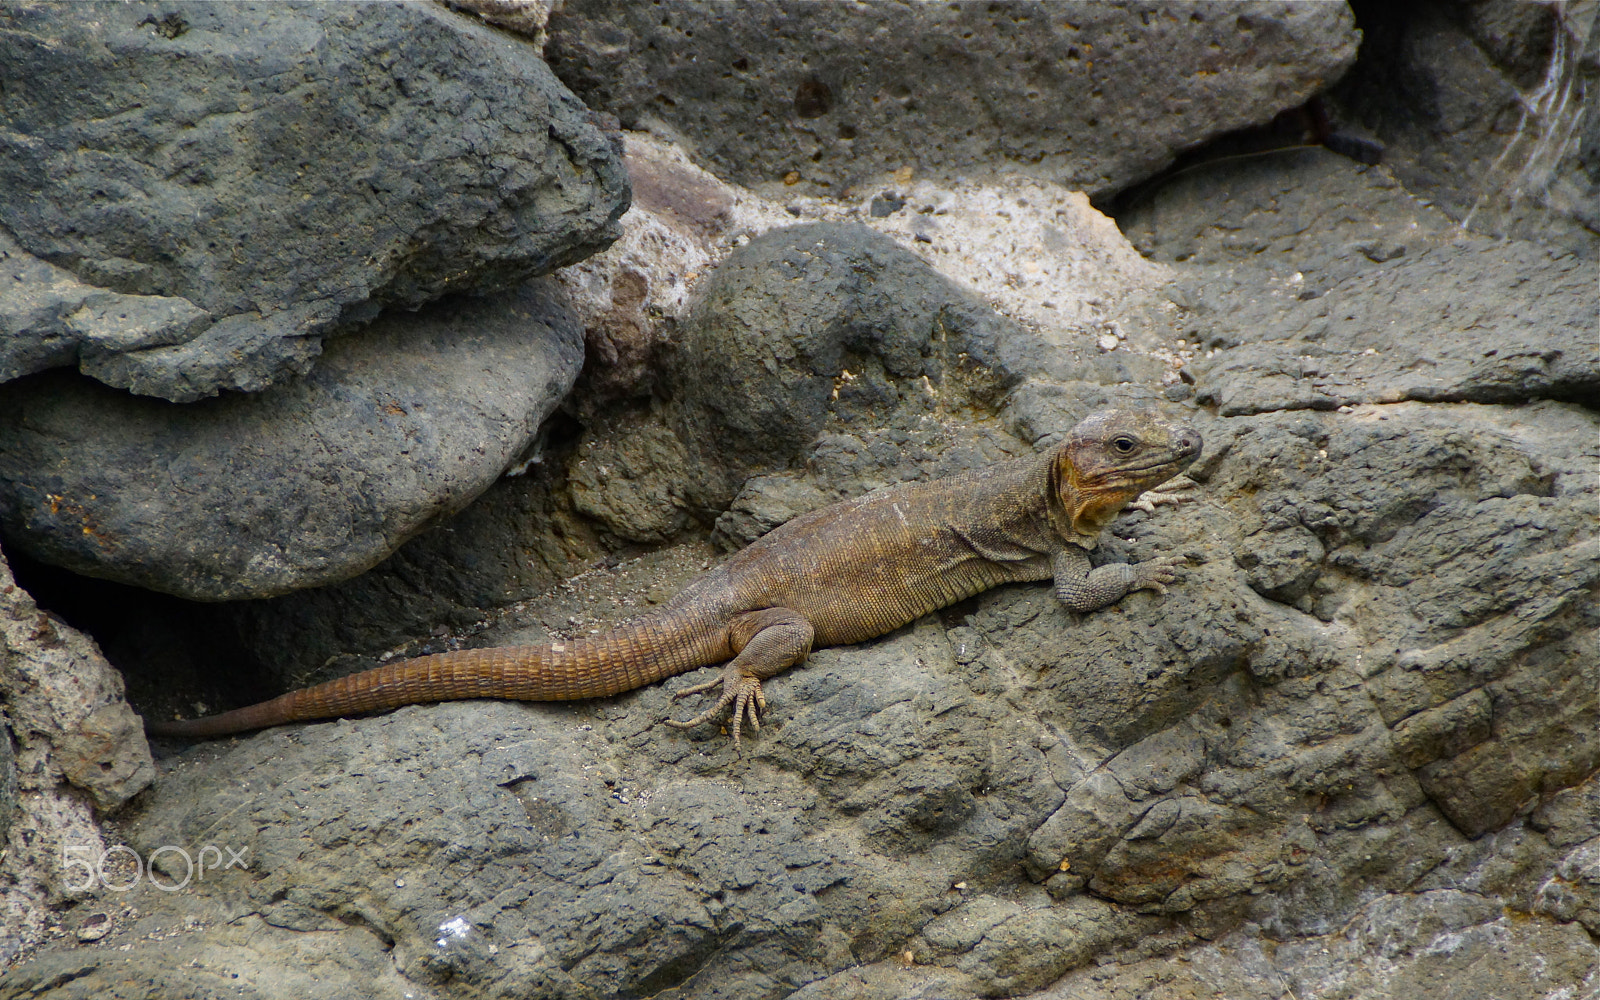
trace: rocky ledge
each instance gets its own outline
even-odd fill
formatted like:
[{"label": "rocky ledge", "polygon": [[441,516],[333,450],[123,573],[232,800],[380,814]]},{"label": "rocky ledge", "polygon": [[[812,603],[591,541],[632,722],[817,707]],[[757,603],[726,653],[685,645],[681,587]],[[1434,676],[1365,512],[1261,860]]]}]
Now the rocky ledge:
[{"label": "rocky ledge", "polygon": [[[0,524],[20,585],[0,575],[0,684],[12,739],[0,742],[0,890],[8,931],[0,998],[90,996],[957,998],[1588,996],[1600,983],[1600,384],[1594,235],[1571,185],[1521,208],[1493,173],[1493,225],[1473,226],[1436,158],[1410,153],[1404,88],[1376,115],[1361,58],[1320,110],[1402,149],[1396,170],[1315,146],[1192,162],[1097,209],[1057,171],[1023,169],[992,151],[948,174],[955,137],[925,173],[886,160],[858,168],[831,145],[810,180],[784,160],[758,182],[736,144],[685,148],[716,111],[756,135],[776,112],[705,86],[628,119],[626,162],[637,196],[615,244],[536,285],[378,320],[368,332],[330,342],[321,368],[254,396],[215,400],[216,444],[182,477],[134,446],[174,404],[119,397],[107,411],[73,373],[40,373],[0,387],[1,461],[50,441],[52,475],[122,477],[110,492],[158,510],[181,538],[209,536],[180,495],[226,466],[226,440],[309,422],[306,400],[412,399],[387,436],[332,450],[279,487],[301,505],[239,523],[238,540],[270,524],[287,563],[353,513],[319,483],[356,474],[404,507],[429,464],[400,457],[418,435],[453,457],[476,447],[449,399],[516,397],[458,497],[403,527],[369,516],[365,574],[268,598],[198,604],[99,579],[90,541],[43,549],[14,498]],[[823,650],[767,683],[768,713],[740,751],[714,725],[683,733],[660,724],[699,710],[675,699],[695,673],[604,701],[561,705],[460,701],[197,744],[157,743],[153,765],[122,694],[147,715],[193,715],[413,653],[589,635],[662,601],[726,553],[802,512],[879,486],[945,475],[1046,448],[1087,411],[1110,404],[1156,408],[1194,424],[1206,439],[1193,501],[1118,517],[1096,560],[1186,556],[1182,582],[1083,616],[1066,612],[1044,585],[1002,586],[858,646]],[[516,13],[497,1],[462,6],[550,38],[556,68],[596,107],[697,78],[752,28],[718,5],[669,5],[664,25],[619,5]],[[1593,64],[1593,37],[1564,10],[1488,6],[1458,17],[1432,5],[1405,22],[1356,4],[1365,42],[1448,78],[1448,51],[1522,95]],[[1015,64],[1066,29],[996,41],[999,7],[908,15],[902,34],[924,47],[968,28]],[[1248,4],[1253,36],[1297,53],[1305,35],[1285,5]],[[790,81],[794,25],[774,22],[774,53],[721,72]],[[550,419],[569,361],[582,325],[586,367]],[[74,406],[119,413],[114,430],[85,436]],[[648,48],[670,29],[702,63]],[[589,89],[600,64],[625,67],[613,91]],[[72,536],[77,515],[60,503],[48,535]],[[258,563],[242,557],[210,575],[226,584]],[[1583,177],[1581,160],[1561,160],[1545,179]],[[872,21],[870,9],[806,15]],[[792,5],[750,7],[781,22]],[[482,351],[517,358],[482,370]]]}]

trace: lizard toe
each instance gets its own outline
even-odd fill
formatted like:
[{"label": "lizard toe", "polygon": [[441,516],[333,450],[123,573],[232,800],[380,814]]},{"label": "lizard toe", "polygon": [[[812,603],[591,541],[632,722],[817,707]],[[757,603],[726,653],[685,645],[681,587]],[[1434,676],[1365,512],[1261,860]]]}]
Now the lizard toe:
[{"label": "lizard toe", "polygon": [[740,686],[734,704],[731,723],[735,744],[739,743],[745,722],[748,721],[752,732],[760,732],[760,715],[765,711],[765,701],[759,680],[747,677]]},{"label": "lizard toe", "polygon": [[676,720],[670,719],[662,720],[669,726],[680,729],[690,729],[710,721],[717,716],[729,705],[733,703],[735,697],[730,693],[726,693],[710,708],[689,720]]},{"label": "lizard toe", "polygon": [[697,694],[702,694],[715,688],[723,683],[723,678],[719,676],[710,681],[700,684],[694,685],[677,692],[672,695],[673,700],[679,700]]}]

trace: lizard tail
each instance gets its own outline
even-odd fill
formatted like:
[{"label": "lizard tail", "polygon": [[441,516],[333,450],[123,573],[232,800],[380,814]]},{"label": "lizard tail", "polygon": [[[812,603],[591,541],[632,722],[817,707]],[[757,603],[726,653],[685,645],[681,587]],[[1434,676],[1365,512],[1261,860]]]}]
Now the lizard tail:
[{"label": "lizard tail", "polygon": [[150,735],[189,738],[222,736],[292,722],[386,711],[403,705],[476,698],[533,701],[558,701],[611,696],[732,657],[727,626],[694,621],[688,615],[653,616],[625,625],[605,635],[538,645],[462,650],[404,660],[287,693],[265,702],[194,720],[148,721],[145,728]]}]

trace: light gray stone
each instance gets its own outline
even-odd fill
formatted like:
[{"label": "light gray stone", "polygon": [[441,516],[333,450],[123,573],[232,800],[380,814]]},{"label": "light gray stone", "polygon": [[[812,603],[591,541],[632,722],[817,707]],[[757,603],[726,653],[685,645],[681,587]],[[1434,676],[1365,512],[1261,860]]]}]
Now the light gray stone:
[{"label": "light gray stone", "polygon": [[0,968],[45,939],[52,906],[94,894],[83,867],[67,865],[68,857],[92,865],[105,852],[100,821],[149,786],[157,774],[138,719],[124,699],[123,677],[103,658],[92,640],[40,608],[16,582],[4,557],[0,553]]}]

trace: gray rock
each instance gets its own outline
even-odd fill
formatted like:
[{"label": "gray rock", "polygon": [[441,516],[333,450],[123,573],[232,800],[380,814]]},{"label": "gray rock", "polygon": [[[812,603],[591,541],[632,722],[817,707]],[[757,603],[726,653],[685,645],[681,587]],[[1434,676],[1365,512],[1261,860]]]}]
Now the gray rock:
[{"label": "gray rock", "polygon": [[1546,398],[1600,400],[1600,344],[1594,336],[1594,318],[1600,306],[1591,264],[1571,255],[1558,256],[1532,244],[1467,240],[1410,254],[1327,288],[1320,296],[1291,305],[1269,339],[1224,351],[1192,366],[1199,403],[1216,405],[1224,415],[1302,408],[1331,409],[1344,405],[1403,400],[1498,402]]},{"label": "gray rock", "polygon": [[574,380],[582,359],[581,332],[556,288],[544,280],[492,297],[450,299],[415,313],[388,313],[363,333],[334,340],[313,374],[260,393],[230,396],[183,406],[131,396],[66,372],[45,373],[0,386],[0,521],[8,542],[51,564],[188,598],[214,600],[269,596],[354,576],[381,560],[435,517],[457,511],[491,484],[521,454]]},{"label": "gray rock", "polygon": [[500,290],[591,254],[613,241],[629,193],[618,147],[526,45],[435,5],[133,3],[105,7],[92,19],[50,4],[14,7],[0,53],[10,70],[0,130],[0,261],[7,281],[0,299],[0,380],[72,363],[101,382],[176,401],[190,401],[228,389],[258,390],[311,367],[323,336],[388,304],[413,308],[449,292]]},{"label": "gray rock", "polygon": [[1238,565],[1249,572],[1249,585],[1264,597],[1284,603],[1292,604],[1305,595],[1320,576],[1325,550],[1314,534],[1297,525],[1285,528],[1261,532],[1246,540],[1247,549],[1235,558]]},{"label": "gray rock", "polygon": [[[1155,394],[1117,384],[1153,379],[1161,366],[1148,357],[1098,352],[1089,336],[1046,337],[1003,317],[890,238],[854,224],[817,224],[770,231],[735,251],[703,282],[660,381],[665,401],[647,412],[593,422],[569,471],[576,505],[622,539],[660,541],[695,518],[710,525],[742,494],[740,519],[763,507],[800,512],[783,473],[803,465],[815,486],[806,497],[818,503],[908,479],[946,475],[1024,452],[996,418],[1028,440],[1047,443],[1091,409],[1119,398],[1153,398]],[[747,537],[756,525],[729,520],[721,537]]]},{"label": "gray rock", "polygon": [[1600,117],[1592,113],[1594,80],[1600,68],[1600,38],[1593,10],[1582,6],[1538,6],[1495,0],[1462,5],[1428,2],[1398,6],[1364,5],[1361,16],[1364,39],[1356,66],[1330,93],[1341,116],[1367,127],[1385,145],[1384,160],[1412,191],[1435,200],[1453,217],[1481,232],[1543,241],[1594,260],[1600,253],[1600,175],[1595,154],[1600,150]]},{"label": "gray rock", "polygon": [[[67,1000],[145,996],[223,997],[257,1000],[286,995],[310,997],[382,997],[386,1000],[412,1000],[435,997],[386,967],[390,956],[385,942],[369,930],[332,935],[326,923],[302,929],[272,924],[254,914],[242,916],[212,905],[194,904],[189,912],[196,920],[187,927],[163,917],[129,920],[119,912],[118,931],[129,926],[164,937],[169,948],[165,957],[152,952],[117,954],[97,948],[50,951],[0,978],[0,997],[13,1000],[41,994]],[[260,950],[233,952],[224,966],[208,965],[213,954],[192,931],[206,923],[226,924],[240,919],[251,927]]]},{"label": "gray rock", "polygon": [[1179,290],[1180,334],[1210,349],[1186,368],[1198,401],[1228,416],[1288,409],[1322,409],[1405,400],[1511,402],[1548,398],[1588,401],[1600,398],[1600,347],[1592,333],[1600,302],[1591,261],[1532,243],[1494,240],[1463,232],[1439,212],[1407,194],[1384,168],[1362,168],[1322,150],[1233,165],[1216,200],[1202,198],[1224,175],[1222,166],[1177,179],[1134,209],[1121,221],[1142,252],[1189,268]]},{"label": "gray rock", "polygon": [[1561,791],[1540,805],[1530,816],[1530,824],[1542,833],[1552,845],[1558,848],[1570,847],[1600,835],[1600,787],[1600,782],[1591,779],[1578,786]]},{"label": "gray rock", "polygon": [[[272,599],[229,602],[215,606],[207,625],[242,642],[275,685],[287,686],[372,665],[374,656],[396,649],[411,656],[451,648],[457,636],[481,628],[487,611],[540,594],[612,557],[592,522],[576,513],[562,481],[537,472],[542,464],[527,475],[501,478],[459,514],[433,522],[375,567],[348,581],[301,590]],[[192,693],[174,702],[188,715],[197,711]],[[297,637],[292,644],[281,640],[288,633]]]},{"label": "gray rock", "polygon": [[602,524],[626,541],[662,544],[680,534],[691,521],[688,510],[692,505],[683,482],[691,463],[685,445],[673,431],[657,420],[640,419],[637,413],[625,411],[623,417],[596,420],[567,467],[567,481],[575,511]]},{"label": "gray rock", "polygon": [[1073,972],[1031,1000],[1104,1000],[1136,994],[1154,980],[1173,996],[1293,997],[1304,998],[1358,997],[1391,1000],[1434,994],[1455,998],[1537,1000],[1591,983],[1597,967],[1594,945],[1573,923],[1559,924],[1503,911],[1470,889],[1383,895],[1353,915],[1346,926],[1290,943],[1278,941],[1254,924],[1186,951],[1184,960],[1139,956]]},{"label": "gray rock", "polygon": [[211,326],[211,316],[185,298],[156,295],[126,295],[79,281],[67,270],[53,266],[23,251],[11,237],[0,229],[0,255],[6,292],[0,301],[0,382],[55,367],[72,366],[82,357],[91,363],[117,353],[185,342]]},{"label": "gray rock", "polygon": [[826,496],[810,478],[782,474],[775,476],[751,477],[727,509],[715,522],[712,539],[732,551],[744,547],[776,527],[803,513],[823,506],[828,502]]},{"label": "gray rock", "polygon": [[1323,149],[1291,149],[1268,155],[1204,164],[1175,176],[1139,197],[1117,217],[1119,227],[1141,253],[1156,260],[1187,264],[1167,296],[1187,313],[1211,317],[1225,307],[1236,313],[1253,302],[1234,287],[1247,278],[1254,280],[1253,306],[1232,325],[1234,336],[1249,340],[1253,326],[1276,317],[1290,301],[1316,299],[1326,287],[1369,271],[1374,264],[1398,260],[1459,235],[1459,225],[1435,206],[1411,194],[1386,167],[1364,167]]},{"label": "gray rock", "polygon": [[1565,855],[1555,870],[1555,876],[1540,886],[1532,907],[1533,912],[1550,917],[1564,924],[1579,923],[1593,936],[1600,927],[1600,847],[1600,838],[1592,838]]},{"label": "gray rock", "polygon": [[1223,131],[1264,122],[1281,110],[1301,103],[1339,77],[1354,59],[1358,37],[1346,6],[1272,3],[1193,5],[1179,13],[1156,5],[1025,3],[1001,5],[826,5],[773,0],[757,4],[677,3],[666,9],[623,2],[573,5],[551,14],[546,55],[559,75],[591,106],[614,113],[630,128],[660,127],[686,138],[704,164],[720,176],[746,184],[776,183],[790,173],[837,192],[906,167],[947,178],[1004,164],[1096,195],[1118,190],[1163,167],[1179,152]]},{"label": "gray rock", "polygon": [[706,281],[683,324],[682,347],[675,364],[675,429],[687,448],[690,501],[712,510],[724,510],[751,474],[782,470],[812,449],[827,429],[916,423],[900,410],[936,411],[941,402],[995,405],[1024,375],[1027,350],[1042,351],[1041,345],[889,238],[858,225],[818,224],[768,232],[728,257]]},{"label": "gray rock", "polygon": [[[126,830],[135,849],[247,837],[252,866],[181,894],[147,892],[130,900],[151,923],[121,928],[96,948],[86,983],[156,980],[161,947],[140,933],[200,920],[181,953],[199,968],[250,967],[253,988],[281,993],[280,974],[249,963],[249,942],[293,928],[346,939],[358,955],[371,934],[390,942],[398,976],[356,988],[335,975],[305,995],[388,996],[400,980],[437,995],[635,995],[676,988],[685,997],[1068,996],[1084,965],[1120,982],[1172,947],[1209,955],[1232,977],[1289,976],[1299,996],[1328,996],[1338,969],[1378,990],[1384,967],[1406,984],[1497,969],[1495,983],[1529,975],[1547,991],[1582,982],[1600,958],[1588,936],[1586,776],[1600,765],[1600,658],[1595,657],[1593,487],[1576,476],[1529,476],[1532,466],[1566,467],[1593,448],[1595,417],[1567,403],[1512,407],[1406,403],[1345,414],[1291,412],[1214,420],[1222,452],[1205,466],[1202,502],[1119,519],[1106,542],[1108,559],[1188,551],[1194,561],[1181,585],[1082,617],[1064,613],[1044,586],[1002,588],[861,647],[825,650],[768,684],[769,714],[741,756],[718,732],[671,733],[657,720],[691,710],[671,699],[694,675],[599,703],[571,706],[465,702],[405,709],[374,719],[286,728],[184,754]],[[1260,595],[1237,558],[1277,518],[1297,520],[1325,547],[1311,614]],[[1468,637],[1466,689],[1407,687],[1419,651]],[[58,954],[18,967],[1,984],[39,984],[65,960]],[[1520,966],[1521,947],[1561,949],[1559,962]],[[1526,820],[1551,832],[1508,839],[1541,797],[1551,804]],[[588,580],[603,609],[618,590],[602,573]],[[571,622],[565,606],[542,613],[542,635]],[[1539,918],[1521,924],[1504,914],[1537,901]],[[1278,965],[1248,959],[1268,939]],[[1488,820],[1503,837],[1471,837]]]},{"label": "gray rock", "polygon": [[35,792],[50,790],[63,781],[87,792],[101,812],[114,811],[145,788],[156,776],[139,721],[123,698],[122,677],[108,665],[90,639],[39,608],[27,593],[16,585],[7,564],[0,557],[0,704],[5,710],[11,788]]}]

